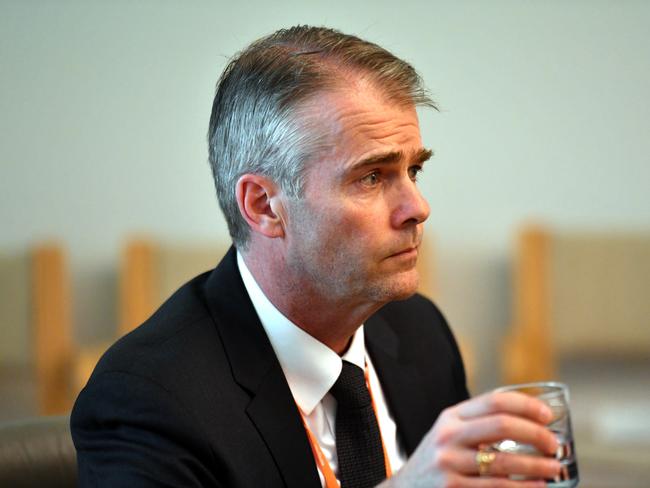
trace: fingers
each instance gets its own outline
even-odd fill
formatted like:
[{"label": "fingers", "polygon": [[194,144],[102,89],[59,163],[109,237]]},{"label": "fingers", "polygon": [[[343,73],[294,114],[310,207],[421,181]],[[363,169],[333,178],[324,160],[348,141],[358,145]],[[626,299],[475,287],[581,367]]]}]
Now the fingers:
[{"label": "fingers", "polygon": [[[557,460],[540,457],[505,453],[495,453],[496,455],[493,462],[489,465],[488,476],[495,476],[520,475],[528,478],[551,479],[555,479],[560,472],[561,466]],[[469,452],[470,458],[473,453]]]},{"label": "fingers", "polygon": [[[517,475],[524,476],[528,478],[547,479],[554,479],[559,473],[561,466],[557,460],[543,457],[509,453],[495,452],[494,460],[490,462],[486,475],[496,477],[500,477],[512,475]],[[478,451],[470,449],[459,449],[451,455],[446,456],[445,465],[445,469],[467,475],[475,475],[479,473],[476,457]]]},{"label": "fingers", "polygon": [[[545,487],[544,479],[555,479],[560,471],[560,464],[556,459],[522,453],[495,452],[494,457],[488,456],[477,460],[477,449],[483,445],[490,445],[502,440],[511,440],[523,445],[533,446],[541,453],[555,454],[558,446],[555,436],[546,426],[552,420],[552,413],[549,407],[539,400],[516,392],[493,392],[466,401],[445,410],[439,417],[430,432],[409,461],[402,469],[400,479],[406,480],[405,486],[418,486],[410,481],[422,479],[434,481],[423,486],[475,487],[480,488],[497,487],[504,488]],[[511,476],[526,478],[528,480],[510,479]],[[479,474],[479,461],[482,468]]]},{"label": "fingers", "polygon": [[541,401],[533,397],[514,392],[496,393],[492,392],[466,401],[456,407],[456,415],[462,420],[466,420],[466,427],[457,430],[454,440],[467,446],[494,442],[505,439],[512,439],[522,443],[535,445],[541,452],[552,454],[556,452],[558,446],[554,435],[543,426],[552,419],[551,409]]},{"label": "fingers", "polygon": [[490,444],[505,439],[510,439],[523,444],[529,444],[534,446],[543,453],[554,454],[558,447],[557,441],[553,433],[541,425],[522,418],[509,415],[497,414],[472,420],[466,422],[465,428],[457,430],[455,441],[459,444],[467,446],[473,446],[481,444]]},{"label": "fingers", "polygon": [[491,392],[465,401],[456,406],[458,415],[462,418],[467,419],[479,417],[499,413],[505,413],[528,418],[539,423],[546,424],[551,421],[553,415],[551,410],[548,406],[538,399],[531,396],[515,392],[505,392],[497,393]]}]

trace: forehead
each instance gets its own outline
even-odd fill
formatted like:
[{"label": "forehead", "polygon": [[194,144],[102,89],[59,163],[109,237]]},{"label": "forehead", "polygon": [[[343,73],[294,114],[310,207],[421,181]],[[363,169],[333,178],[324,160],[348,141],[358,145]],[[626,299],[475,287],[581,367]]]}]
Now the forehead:
[{"label": "forehead", "polygon": [[389,101],[379,92],[371,87],[353,86],[332,92],[324,93],[314,97],[306,107],[305,114],[309,120],[313,130],[317,131],[323,140],[323,154],[338,160],[349,161],[370,155],[374,152],[395,151],[410,153],[419,150],[422,145],[417,114],[414,105],[397,104]]}]

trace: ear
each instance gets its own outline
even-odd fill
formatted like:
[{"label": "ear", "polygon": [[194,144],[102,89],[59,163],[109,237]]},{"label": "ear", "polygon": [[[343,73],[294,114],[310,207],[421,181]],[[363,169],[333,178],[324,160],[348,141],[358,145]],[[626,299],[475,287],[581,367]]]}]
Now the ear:
[{"label": "ear", "polygon": [[244,174],[238,180],[236,186],[236,197],[240,213],[252,230],[270,238],[281,237],[285,236],[282,212],[284,211],[281,199],[281,192],[274,182],[263,176],[251,174]]}]

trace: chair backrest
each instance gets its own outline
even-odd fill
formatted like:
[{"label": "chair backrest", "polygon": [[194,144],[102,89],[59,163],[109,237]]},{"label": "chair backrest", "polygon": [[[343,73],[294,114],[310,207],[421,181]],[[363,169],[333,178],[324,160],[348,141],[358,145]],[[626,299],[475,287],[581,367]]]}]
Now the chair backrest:
[{"label": "chair backrest", "polygon": [[49,417],[33,418],[16,422],[0,424],[0,487],[24,488],[48,487],[55,488],[73,488],[77,486],[77,476],[76,453],[71,437],[68,417]]},{"label": "chair backrest", "polygon": [[30,307],[32,302],[30,290],[31,285],[30,274],[30,262],[27,252],[17,254],[0,254],[0,324],[2,328],[2,341],[0,341],[0,360],[4,366],[11,364],[25,365],[30,362],[32,349],[30,341],[30,328],[31,318]]},{"label": "chair backrest", "polygon": [[120,273],[119,307],[120,317],[119,334],[123,335],[139,325],[145,320],[175,291],[185,282],[197,275],[215,267],[226,252],[230,244],[217,242],[184,244],[159,242],[139,238],[128,243],[123,251]]},{"label": "chair backrest", "polygon": [[587,354],[637,356],[650,353],[650,234],[574,234],[555,234],[551,243],[550,296],[554,341],[558,354]]},{"label": "chair backrest", "polygon": [[650,234],[553,232],[540,228],[528,228],[520,234],[517,246],[517,256],[514,267],[514,322],[503,353],[505,382],[522,382],[552,378],[557,374],[559,358],[571,356],[625,357],[650,358],[650,301],[647,296],[650,289]]},{"label": "chair backrest", "polygon": [[69,276],[64,251],[58,245],[41,245],[25,253],[6,254],[0,257],[0,325],[2,329],[2,340],[0,344],[0,391],[8,389],[2,393],[3,403],[12,401],[11,394],[35,404],[34,414],[59,414],[67,412],[71,406],[70,373],[73,349]]}]

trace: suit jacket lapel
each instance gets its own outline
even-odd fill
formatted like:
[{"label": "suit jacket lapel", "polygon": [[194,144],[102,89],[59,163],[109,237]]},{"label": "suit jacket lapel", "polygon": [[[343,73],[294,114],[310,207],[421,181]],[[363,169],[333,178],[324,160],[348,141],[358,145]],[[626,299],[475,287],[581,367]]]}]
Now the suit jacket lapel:
[{"label": "suit jacket lapel", "polygon": [[236,251],[232,247],[217,268],[212,273],[206,284],[205,292],[209,308],[229,359],[235,380],[251,394],[251,401],[247,409],[247,414],[264,440],[287,486],[291,488],[320,488],[320,482],[313,457],[299,413],[279,363],[242,282],[236,263]]},{"label": "suit jacket lapel", "polygon": [[408,455],[412,454],[434,421],[431,395],[435,385],[427,385],[420,372],[413,357],[400,351],[400,338],[381,315],[376,314],[367,320],[364,329],[366,346],[371,357],[382,386],[389,408],[394,417],[397,427],[398,434]]}]

